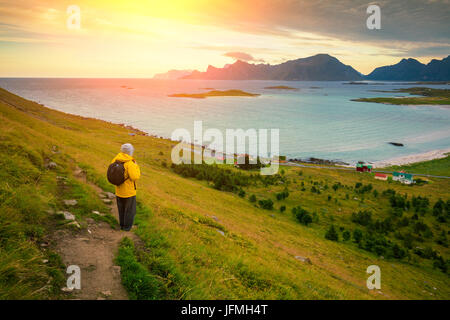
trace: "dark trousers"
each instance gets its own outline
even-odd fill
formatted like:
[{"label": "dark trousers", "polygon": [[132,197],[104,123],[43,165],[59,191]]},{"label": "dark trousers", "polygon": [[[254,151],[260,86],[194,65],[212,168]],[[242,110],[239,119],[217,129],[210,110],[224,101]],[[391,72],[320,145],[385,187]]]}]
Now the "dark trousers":
[{"label": "dark trousers", "polygon": [[127,198],[123,198],[116,196],[117,204],[119,215],[119,220],[120,226],[122,230],[129,231],[131,228],[133,224],[136,212],[136,196],[131,197]]}]

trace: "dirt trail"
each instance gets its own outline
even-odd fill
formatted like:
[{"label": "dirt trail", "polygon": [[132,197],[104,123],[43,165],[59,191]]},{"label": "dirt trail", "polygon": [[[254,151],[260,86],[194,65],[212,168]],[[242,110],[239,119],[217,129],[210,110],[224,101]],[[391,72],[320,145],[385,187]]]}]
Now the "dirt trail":
[{"label": "dirt trail", "polygon": [[[65,266],[74,265],[80,266],[81,272],[81,290],[74,289],[71,293],[69,299],[97,300],[106,299],[120,300],[128,298],[127,292],[121,283],[120,272],[120,267],[114,265],[114,259],[117,252],[120,240],[126,236],[136,241],[140,240],[134,233],[115,230],[108,224],[102,221],[98,222],[88,217],[86,220],[88,227],[83,229],[76,233],[70,230],[59,230],[55,232],[54,239],[56,246],[56,250],[60,255]],[[85,174],[81,169],[78,168],[74,173],[76,178],[83,182],[93,187],[99,195],[103,193],[103,190],[94,184],[87,182]],[[108,205],[111,209],[111,213],[118,219],[118,213],[114,198],[112,203]]]}]

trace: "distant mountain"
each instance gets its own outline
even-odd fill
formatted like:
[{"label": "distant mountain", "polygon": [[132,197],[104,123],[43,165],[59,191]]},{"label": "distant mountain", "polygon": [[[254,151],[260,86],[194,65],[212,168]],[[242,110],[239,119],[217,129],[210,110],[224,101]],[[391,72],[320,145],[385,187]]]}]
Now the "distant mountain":
[{"label": "distant mountain", "polygon": [[368,80],[402,81],[450,81],[450,56],[441,60],[433,59],[432,61],[425,65],[414,59],[403,59],[398,63],[394,65],[381,67],[377,68],[371,73],[365,77]]},{"label": "distant mountain", "polygon": [[344,64],[334,57],[327,54],[319,54],[311,57],[292,60],[277,65],[263,64],[252,64],[238,60],[234,64],[228,65],[223,68],[218,68],[211,66],[208,67],[206,72],[193,71],[190,75],[184,76],[183,79],[231,80],[292,80],[315,81],[344,81],[363,80],[363,76],[350,66]]},{"label": "distant mountain", "polygon": [[193,70],[170,70],[169,72],[156,74],[153,77],[153,79],[162,79],[173,80],[178,79],[191,74]]}]

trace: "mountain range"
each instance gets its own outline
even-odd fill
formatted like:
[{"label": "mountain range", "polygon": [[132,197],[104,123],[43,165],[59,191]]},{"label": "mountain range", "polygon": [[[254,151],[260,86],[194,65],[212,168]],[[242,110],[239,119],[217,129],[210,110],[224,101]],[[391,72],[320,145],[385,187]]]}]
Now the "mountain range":
[{"label": "mountain range", "polygon": [[402,59],[398,64],[376,68],[373,72],[366,76],[366,80],[388,80],[395,81],[400,80],[405,81],[446,81],[450,80],[450,56],[449,56],[441,60],[434,59],[427,64],[423,64],[416,60],[411,58],[409,59]]},{"label": "mountain range", "polygon": [[[327,54],[318,54],[310,57],[297,59],[274,65],[266,64],[253,64],[238,60],[232,64],[226,65],[222,68],[217,68],[210,65],[204,73],[196,70],[191,72],[181,71],[179,78],[175,70],[170,71],[171,75],[170,78],[187,79],[222,80],[254,80],[331,81],[357,81],[364,80],[407,81],[450,81],[450,56],[440,60],[434,59],[427,64],[423,64],[414,59],[403,59],[395,65],[379,67],[368,75],[364,75],[356,70],[352,67],[344,64],[334,57]],[[165,74],[159,74],[157,78],[163,78]]]}]

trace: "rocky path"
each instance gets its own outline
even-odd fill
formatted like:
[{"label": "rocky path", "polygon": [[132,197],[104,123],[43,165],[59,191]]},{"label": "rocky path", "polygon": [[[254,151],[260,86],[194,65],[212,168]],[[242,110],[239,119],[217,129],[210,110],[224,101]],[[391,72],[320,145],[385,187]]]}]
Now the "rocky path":
[{"label": "rocky path", "polygon": [[[123,237],[127,236],[136,241],[138,240],[134,233],[121,231],[112,229],[110,225],[105,222],[95,220],[91,218],[86,218],[87,228],[84,228],[75,233],[70,230],[60,230],[56,231],[53,239],[56,244],[56,250],[60,255],[65,266],[75,265],[79,266],[81,271],[81,289],[68,290],[66,287],[62,290],[68,292],[68,299],[98,300],[109,299],[116,300],[128,299],[127,293],[121,283],[120,272],[120,267],[113,264],[117,252],[119,243]],[[110,208],[113,215],[118,219],[118,211],[112,194],[106,193],[99,187],[91,183],[87,182],[84,172],[78,168],[75,172],[75,177],[85,183],[91,185]]]}]

